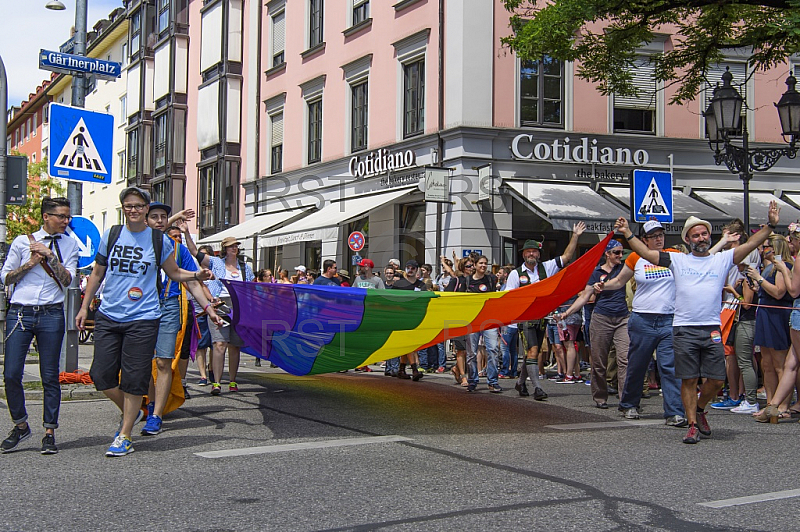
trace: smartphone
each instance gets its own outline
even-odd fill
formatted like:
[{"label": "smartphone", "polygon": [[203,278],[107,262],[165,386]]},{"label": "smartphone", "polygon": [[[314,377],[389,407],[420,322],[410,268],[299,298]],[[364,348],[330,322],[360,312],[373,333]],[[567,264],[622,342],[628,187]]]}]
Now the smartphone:
[{"label": "smartphone", "polygon": [[775,255],[774,259],[776,260],[774,261],[782,261],[782,256],[780,255]]}]

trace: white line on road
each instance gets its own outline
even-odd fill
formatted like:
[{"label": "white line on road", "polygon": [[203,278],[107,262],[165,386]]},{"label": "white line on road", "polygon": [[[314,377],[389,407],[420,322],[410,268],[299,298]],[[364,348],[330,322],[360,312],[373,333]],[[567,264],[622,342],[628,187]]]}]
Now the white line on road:
[{"label": "white line on road", "polygon": [[800,489],[788,490],[761,494],[743,497],[698,503],[699,505],[711,508],[721,508],[756,503],[784,499],[796,497],[800,496]]},{"label": "white line on road", "polygon": [[547,428],[558,430],[580,430],[599,429],[622,428],[651,425],[664,425],[664,420],[648,419],[647,420],[631,421],[592,422],[588,423],[561,424],[544,426]]},{"label": "white line on road", "polygon": [[289,444],[253,447],[216,451],[212,451],[195,453],[196,456],[207,458],[218,458],[273,453],[301,450],[329,448],[392,442],[413,441],[409,438],[391,435],[393,436],[384,436],[315,441]]}]

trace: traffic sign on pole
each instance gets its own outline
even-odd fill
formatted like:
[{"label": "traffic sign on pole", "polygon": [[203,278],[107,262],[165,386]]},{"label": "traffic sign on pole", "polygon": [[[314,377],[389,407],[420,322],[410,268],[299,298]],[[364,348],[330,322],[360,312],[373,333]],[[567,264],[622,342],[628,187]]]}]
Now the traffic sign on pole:
[{"label": "traffic sign on pole", "polygon": [[97,253],[101,238],[99,231],[93,222],[82,216],[74,216],[66,230],[66,235],[77,241],[79,249],[79,257],[78,268],[84,268],[93,264]]},{"label": "traffic sign on pole", "polygon": [[672,176],[671,172],[636,169],[633,173],[631,188],[631,218],[637,222],[644,222],[651,219],[667,223],[673,223],[673,201]]},{"label": "traffic sign on pole", "polygon": [[60,178],[97,183],[111,183],[113,150],[113,115],[56,104],[51,104],[50,132],[51,144],[50,175]]},{"label": "traffic sign on pole", "polygon": [[359,231],[354,231],[349,235],[348,240],[348,245],[351,250],[355,252],[361,251],[364,247],[366,243],[366,239],[364,234]]},{"label": "traffic sign on pole", "polygon": [[79,72],[106,79],[115,79],[121,77],[121,72],[122,66],[120,63],[82,56],[41,49],[39,59],[39,68],[42,69],[71,75],[75,72]]}]

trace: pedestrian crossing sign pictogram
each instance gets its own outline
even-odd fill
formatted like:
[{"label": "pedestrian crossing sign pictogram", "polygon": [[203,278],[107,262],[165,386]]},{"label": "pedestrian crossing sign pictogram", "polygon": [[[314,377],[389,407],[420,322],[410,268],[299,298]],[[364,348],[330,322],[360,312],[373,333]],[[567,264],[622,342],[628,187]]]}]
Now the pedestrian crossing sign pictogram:
[{"label": "pedestrian crossing sign pictogram", "polygon": [[114,128],[112,115],[56,104],[50,104],[50,175],[59,178],[97,183],[110,183],[112,176],[113,138]]},{"label": "pedestrian crossing sign pictogram", "polygon": [[644,222],[652,219],[660,222],[673,223],[673,199],[672,172],[654,171],[635,169],[633,173],[631,188],[631,217],[636,222]]}]

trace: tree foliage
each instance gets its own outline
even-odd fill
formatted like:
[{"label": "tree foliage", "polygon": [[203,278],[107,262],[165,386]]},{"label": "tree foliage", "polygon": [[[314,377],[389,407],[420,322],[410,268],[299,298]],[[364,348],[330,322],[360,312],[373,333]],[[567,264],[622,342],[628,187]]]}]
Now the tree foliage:
[{"label": "tree foliage", "polygon": [[706,80],[705,73],[725,58],[726,52],[746,50],[749,63],[753,70],[766,70],[782,64],[793,54],[800,51],[800,0],[555,0],[503,0],[506,8],[511,13],[510,24],[513,34],[502,41],[522,58],[535,60],[550,56],[565,61],[578,61],[578,76],[596,84],[599,92],[633,95],[631,67],[642,44],[655,42],[664,33],[672,34],[672,48],[651,57],[657,79],[668,85],[677,85],[677,91],[670,102],[675,103],[691,100],[711,82],[715,83],[719,80]]},{"label": "tree foliage", "polygon": [[46,196],[54,197],[65,195],[66,189],[60,180],[52,177],[47,173],[48,165],[46,158],[36,163],[28,162],[28,186],[27,191],[28,197],[25,205],[8,205],[7,210],[7,242],[11,243],[16,236],[33,233],[41,227],[41,212],[42,198]]}]

